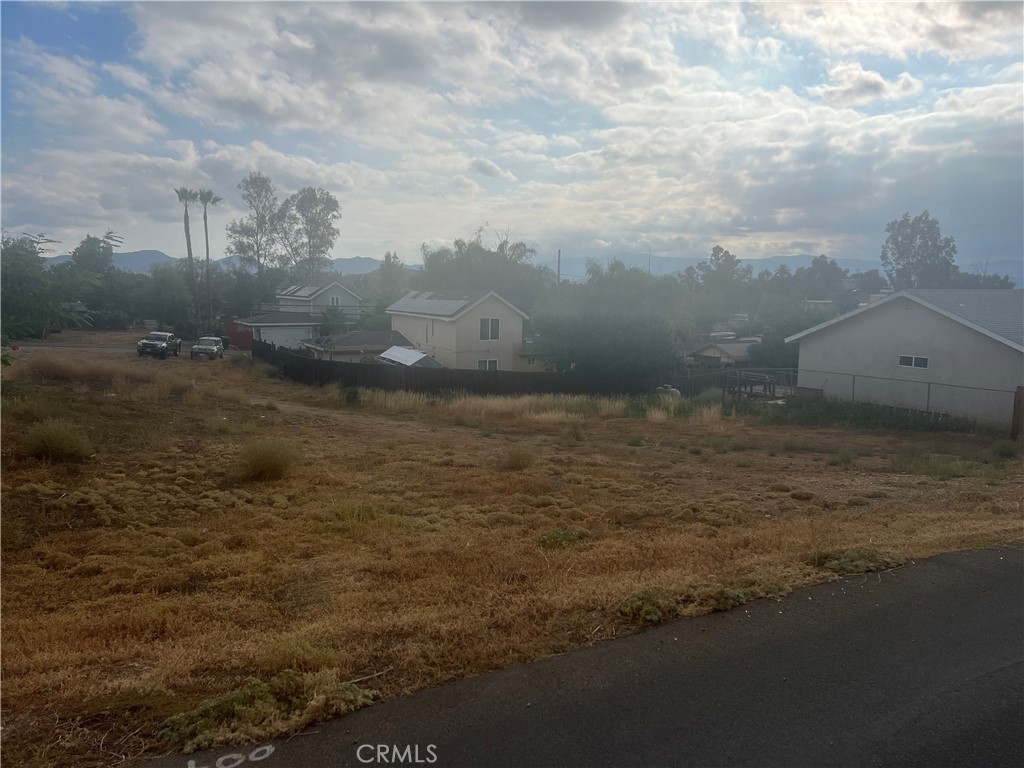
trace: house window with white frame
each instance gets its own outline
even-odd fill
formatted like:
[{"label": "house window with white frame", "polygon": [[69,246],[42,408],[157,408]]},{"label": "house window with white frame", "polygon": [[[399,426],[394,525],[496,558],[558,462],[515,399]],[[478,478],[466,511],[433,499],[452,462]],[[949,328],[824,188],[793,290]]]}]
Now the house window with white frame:
[{"label": "house window with white frame", "polygon": [[928,368],[928,358],[924,357],[908,355],[900,355],[898,362],[899,366],[904,367],[909,367],[925,369]]},{"label": "house window with white frame", "polygon": [[338,296],[331,296],[330,298],[332,307],[336,307],[340,305],[340,300]]},{"label": "house window with white frame", "polygon": [[482,318],[480,321],[480,340],[499,340],[500,323],[498,318]]},{"label": "house window with white frame", "polygon": [[486,359],[482,360],[478,360],[478,370],[497,370],[498,368],[497,362],[498,363],[497,359]]}]

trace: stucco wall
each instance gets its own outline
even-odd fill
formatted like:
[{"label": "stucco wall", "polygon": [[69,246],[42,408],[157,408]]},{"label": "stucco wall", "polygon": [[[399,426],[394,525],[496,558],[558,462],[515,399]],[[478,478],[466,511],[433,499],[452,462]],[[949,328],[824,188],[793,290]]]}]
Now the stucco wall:
[{"label": "stucco wall", "polygon": [[[522,316],[503,302],[489,297],[455,321],[392,314],[392,329],[401,333],[419,349],[431,355],[450,368],[477,369],[479,360],[497,359],[498,370],[538,370],[537,366],[527,367],[525,358],[519,359],[515,353],[522,342]],[[480,322],[483,318],[499,320],[499,338],[495,340],[480,340]]]},{"label": "stucco wall", "polygon": [[456,330],[453,322],[440,319],[392,315],[392,330],[400,332],[414,344],[416,348],[432,356],[448,367],[456,368]]},{"label": "stucco wall", "polygon": [[268,343],[272,343],[280,347],[285,347],[293,349],[300,349],[299,341],[317,336],[317,326],[307,327],[261,327],[254,328],[254,338]]},{"label": "stucco wall", "polygon": [[[826,397],[872,402],[967,416],[993,426],[1005,426],[1011,419],[1014,389],[1024,383],[1024,354],[912,301],[900,298],[886,303],[799,341],[799,386],[821,389]],[[900,354],[928,358],[928,368],[900,367]]]},{"label": "stucco wall", "polygon": [[[519,362],[516,357],[516,351],[523,341],[522,316],[503,302],[493,297],[489,297],[460,318],[456,323],[457,343],[456,368],[477,369],[479,360],[488,359],[497,359],[497,370],[519,370]],[[499,320],[499,338],[495,340],[480,340],[480,320],[485,318],[490,319],[495,318]]]}]

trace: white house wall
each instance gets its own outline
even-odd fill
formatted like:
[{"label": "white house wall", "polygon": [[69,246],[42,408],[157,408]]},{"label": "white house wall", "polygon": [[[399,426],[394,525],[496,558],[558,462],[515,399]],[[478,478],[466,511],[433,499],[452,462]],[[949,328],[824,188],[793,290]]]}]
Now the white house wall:
[{"label": "white house wall", "polygon": [[265,342],[292,349],[300,349],[300,340],[314,338],[317,334],[318,326],[292,327],[264,327],[254,328],[254,338]]},{"label": "white house wall", "polygon": [[[334,286],[315,296],[312,300],[298,297],[280,297],[277,301],[278,308],[282,311],[296,311],[307,312],[311,314],[321,314],[333,306],[337,306],[345,315],[358,315],[360,306],[360,302],[353,294],[339,287]],[[337,298],[338,305],[332,305],[332,298]]]},{"label": "white house wall", "polygon": [[[1003,427],[1011,420],[1014,388],[1024,384],[1024,354],[910,300],[897,299],[799,340],[799,386],[822,390],[827,398],[872,402],[971,417],[982,423]],[[928,357],[928,368],[905,367],[897,364],[901,355]]]}]

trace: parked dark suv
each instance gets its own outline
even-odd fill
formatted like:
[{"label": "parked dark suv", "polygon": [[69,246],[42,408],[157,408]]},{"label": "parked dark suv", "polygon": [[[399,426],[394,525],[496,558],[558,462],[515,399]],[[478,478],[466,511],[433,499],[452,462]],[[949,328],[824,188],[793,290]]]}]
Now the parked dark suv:
[{"label": "parked dark suv", "polygon": [[137,343],[137,352],[139,356],[148,355],[158,356],[164,360],[170,353],[177,357],[181,348],[182,341],[172,333],[164,332],[151,332]]}]

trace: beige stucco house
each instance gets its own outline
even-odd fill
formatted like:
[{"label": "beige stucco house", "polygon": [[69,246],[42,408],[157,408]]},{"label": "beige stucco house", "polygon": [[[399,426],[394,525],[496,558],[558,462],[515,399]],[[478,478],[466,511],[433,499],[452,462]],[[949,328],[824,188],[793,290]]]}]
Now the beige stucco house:
[{"label": "beige stucco house", "polygon": [[528,350],[523,339],[523,323],[529,316],[493,291],[472,293],[432,292],[409,292],[385,310],[391,317],[392,329],[400,333],[420,349],[450,368],[496,370],[541,371],[544,367],[535,357],[524,353]]},{"label": "beige stucco house", "polygon": [[329,310],[336,310],[342,314],[350,328],[356,323],[364,310],[362,298],[336,280],[328,280],[318,284],[288,287],[276,295],[276,303],[259,307],[260,311],[251,316],[234,320],[236,325],[251,332],[253,339],[293,349],[300,348],[302,340],[318,337],[320,328],[320,317]]},{"label": "beige stucco house", "polygon": [[872,402],[973,418],[978,422],[1000,428],[1010,423],[1015,388],[1024,385],[1024,289],[912,289],[901,291],[787,338],[787,343],[800,343],[798,386],[818,390],[827,398]]}]

